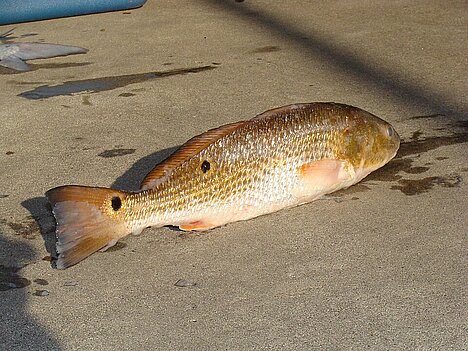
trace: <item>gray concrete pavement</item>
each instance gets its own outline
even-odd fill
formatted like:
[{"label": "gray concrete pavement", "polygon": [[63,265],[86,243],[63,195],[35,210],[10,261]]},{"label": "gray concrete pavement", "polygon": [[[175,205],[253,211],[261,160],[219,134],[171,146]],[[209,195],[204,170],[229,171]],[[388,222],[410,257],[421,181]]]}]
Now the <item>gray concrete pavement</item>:
[{"label": "gray concrete pavement", "polygon": [[[273,1],[149,1],[142,9],[0,27],[0,34],[14,27],[13,41],[37,41],[81,46],[90,49],[87,55],[32,61],[34,71],[19,74],[0,67],[0,350],[299,350],[318,349],[427,350],[464,350],[467,344],[467,201],[468,197],[467,114],[467,7],[465,1]],[[293,102],[337,101],[361,107],[391,122],[404,139],[398,158],[354,187],[314,203],[245,222],[231,224],[204,234],[184,234],[167,228],[147,229],[139,237],[129,237],[109,252],[98,253],[66,271],[52,270],[46,256],[53,245],[53,219],[43,194],[48,188],[69,183],[135,189],[148,170],[190,137],[215,126],[251,117],[269,108]],[[180,278],[188,282],[185,287],[174,286]]]}]

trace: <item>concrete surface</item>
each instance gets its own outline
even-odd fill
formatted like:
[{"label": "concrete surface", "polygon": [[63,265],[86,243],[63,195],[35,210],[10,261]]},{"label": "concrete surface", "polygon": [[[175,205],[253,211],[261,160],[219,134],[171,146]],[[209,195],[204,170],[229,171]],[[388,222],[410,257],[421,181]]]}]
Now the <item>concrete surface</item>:
[{"label": "concrete surface", "polygon": [[[467,1],[259,1],[210,0],[196,1],[149,1],[142,9],[0,27],[1,33],[14,28],[10,41],[37,41],[89,47],[87,55],[32,61],[35,70],[23,74],[0,69],[0,349],[5,350],[381,350],[464,350],[467,344],[467,203],[468,196],[467,115]],[[110,252],[96,254],[69,270],[56,271],[46,259],[53,243],[53,219],[43,194],[49,188],[64,184],[81,184],[135,189],[145,173],[187,139],[212,127],[250,117],[269,108],[293,102],[335,101],[362,107],[393,123],[404,140],[398,158],[357,186],[311,204],[218,229],[202,235],[186,235],[168,228],[148,229],[140,237],[129,237]]]}]

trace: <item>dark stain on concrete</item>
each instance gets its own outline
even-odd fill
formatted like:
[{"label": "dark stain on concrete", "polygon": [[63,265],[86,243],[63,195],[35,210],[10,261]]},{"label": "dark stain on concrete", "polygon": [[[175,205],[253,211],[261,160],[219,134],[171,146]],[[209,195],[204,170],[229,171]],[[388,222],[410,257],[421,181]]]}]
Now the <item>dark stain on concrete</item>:
[{"label": "dark stain on concrete", "polygon": [[419,140],[419,137],[424,134],[423,133],[421,130],[416,130],[418,131],[413,132],[412,136],[409,138],[412,140]]},{"label": "dark stain on concrete", "polygon": [[137,150],[135,149],[126,149],[116,148],[118,149],[106,150],[98,154],[98,156],[105,158],[109,158],[113,157],[122,156],[130,154],[132,154]]},{"label": "dark stain on concrete", "polygon": [[[57,63],[41,63],[43,64],[34,63],[34,61],[26,61],[30,67],[30,71],[18,71],[8,68],[4,67],[0,67],[0,75],[20,75],[26,72],[36,71],[40,69],[59,69],[64,68],[77,67],[86,66],[91,64],[91,62],[79,62]],[[21,84],[19,81],[17,84]]]},{"label": "dark stain on concrete", "polygon": [[339,197],[343,197],[347,195],[350,195],[363,192],[370,190],[370,188],[362,183],[358,183],[346,189],[342,189],[327,195],[325,196],[327,197],[334,198]]},{"label": "dark stain on concrete", "polygon": [[439,148],[439,147],[451,145],[468,142],[468,133],[454,133],[453,135],[443,136],[435,136],[427,137],[423,139],[418,139],[407,141],[403,141],[400,146],[400,149],[398,153],[398,157],[403,157],[411,155],[415,155]]},{"label": "dark stain on concrete", "polygon": [[155,79],[201,72],[211,70],[216,68],[217,66],[207,65],[198,67],[175,69],[167,71],[142,73],[117,76],[104,77],[91,79],[77,80],[64,82],[63,84],[53,86],[45,85],[40,86],[32,90],[26,91],[17,95],[29,99],[44,99],[57,96],[70,95],[82,92],[94,93],[98,92],[111,90],[127,86],[133,84],[139,83]]},{"label": "dark stain on concrete", "polygon": [[11,289],[24,288],[30,285],[31,281],[27,279],[20,276],[17,272],[25,267],[15,267],[0,265],[0,291],[6,291]]},{"label": "dark stain on concrete", "polygon": [[16,235],[18,235],[26,239],[30,239],[31,240],[37,238],[41,234],[40,228],[36,220],[32,216],[28,216],[23,222],[14,222],[2,219],[0,219],[0,224],[4,224],[14,231]]},{"label": "dark stain on concrete", "polygon": [[431,189],[436,185],[449,188],[458,187],[462,181],[462,177],[459,175],[453,174],[455,175],[443,176],[438,176],[428,177],[421,179],[401,179],[398,181],[399,185],[390,186],[392,190],[398,190],[405,194],[410,196],[428,192]]},{"label": "dark stain on concrete", "polygon": [[401,159],[403,158],[395,158],[383,167],[375,171],[365,178],[363,182],[365,183],[371,181],[396,181],[402,178],[402,176],[398,173],[403,172],[410,173],[411,171],[413,160],[409,158]]},{"label": "dark stain on concrete", "polygon": [[251,53],[265,53],[276,52],[281,50],[280,47],[276,46],[262,46],[264,47],[260,47],[251,51]]},{"label": "dark stain on concrete", "polygon": [[34,278],[33,282],[39,285],[44,286],[49,284],[47,280],[39,278],[35,279]]},{"label": "dark stain on concrete", "polygon": [[405,170],[406,173],[413,174],[418,174],[426,172],[430,169],[429,167],[425,167],[419,166],[421,167],[410,167],[409,169]]},{"label": "dark stain on concrete", "polygon": [[90,96],[88,95],[84,96],[82,98],[82,104],[87,106],[91,106],[93,104],[90,101]]},{"label": "dark stain on concrete", "polygon": [[444,114],[430,114],[432,115],[427,115],[415,116],[408,118],[410,119],[414,119],[412,120],[419,119],[426,119],[438,117],[443,117],[446,115]]},{"label": "dark stain on concrete", "polygon": [[105,253],[118,251],[123,249],[128,246],[127,245],[125,242],[119,241],[115,244],[115,245],[109,248],[105,251],[103,252]]}]

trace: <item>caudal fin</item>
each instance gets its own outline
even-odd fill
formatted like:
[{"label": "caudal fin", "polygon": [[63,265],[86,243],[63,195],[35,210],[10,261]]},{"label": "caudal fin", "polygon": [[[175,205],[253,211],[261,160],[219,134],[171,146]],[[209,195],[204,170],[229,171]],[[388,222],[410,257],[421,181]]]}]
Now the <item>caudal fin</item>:
[{"label": "caudal fin", "polygon": [[72,186],[57,187],[46,192],[46,196],[51,204],[57,222],[56,231],[58,257],[55,264],[58,269],[64,269],[79,262],[98,250],[113,246],[121,238],[131,233],[125,223],[123,213],[123,203],[126,193],[114,189],[77,186]]},{"label": "caudal fin", "polygon": [[0,60],[0,65],[6,67],[19,71],[26,71],[30,70],[30,66],[22,60],[40,59],[79,54],[83,54],[88,52],[88,50],[84,48],[73,46],[55,44],[37,43],[13,43],[11,44],[2,44],[3,51],[9,55],[4,55]]}]

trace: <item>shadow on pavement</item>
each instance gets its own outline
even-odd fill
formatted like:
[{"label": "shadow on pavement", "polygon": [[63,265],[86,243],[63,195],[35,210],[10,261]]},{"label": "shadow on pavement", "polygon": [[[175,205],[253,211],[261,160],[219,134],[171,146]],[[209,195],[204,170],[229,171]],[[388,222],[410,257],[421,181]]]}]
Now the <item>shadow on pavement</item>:
[{"label": "shadow on pavement", "polygon": [[161,150],[149,155],[142,158],[133,164],[123,175],[116,179],[110,187],[114,188],[127,191],[135,191],[139,190],[141,183],[147,174],[158,164],[164,160],[179,148],[179,145],[174,147],[168,148]]},{"label": "shadow on pavement", "polygon": [[283,40],[293,42],[302,49],[304,55],[318,58],[341,71],[345,74],[358,79],[366,85],[368,90],[378,90],[385,96],[392,96],[410,106],[414,106],[431,110],[435,117],[443,113],[459,116],[466,107],[459,106],[456,101],[448,101],[446,97],[432,90],[422,82],[418,84],[408,80],[400,74],[380,67],[367,57],[360,57],[347,49],[334,44],[320,34],[319,29],[302,31],[291,22],[267,14],[245,2],[240,3],[229,0],[204,0],[214,7],[220,8],[256,25],[264,30],[268,30],[273,35]]},{"label": "shadow on pavement", "polygon": [[32,262],[36,259],[36,255],[32,247],[20,241],[12,240],[8,239],[4,233],[0,232],[0,331],[0,350],[61,350],[59,344],[47,329],[39,324],[27,311],[27,299],[42,297],[29,296],[26,287],[32,284],[30,280],[22,276],[20,272],[28,263]]},{"label": "shadow on pavement", "polygon": [[47,251],[51,257],[56,257],[56,248],[55,225],[55,219],[52,213],[52,210],[48,201],[46,197],[35,197],[23,201],[20,204],[30,212],[32,217],[36,222],[39,227],[40,233],[44,242],[45,247]]}]

